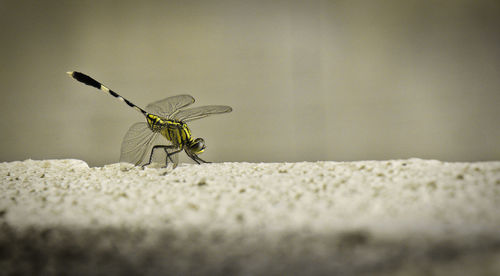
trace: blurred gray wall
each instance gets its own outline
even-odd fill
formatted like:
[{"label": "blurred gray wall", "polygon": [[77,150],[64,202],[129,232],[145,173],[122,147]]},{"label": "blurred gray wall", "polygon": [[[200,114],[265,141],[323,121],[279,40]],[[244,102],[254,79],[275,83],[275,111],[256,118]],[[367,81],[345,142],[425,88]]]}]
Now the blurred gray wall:
[{"label": "blurred gray wall", "polygon": [[213,161],[247,161],[251,162],[386,159],[417,157],[457,161],[500,160],[500,1],[145,1],[0,1],[0,53],[1,161],[55,158],[76,158],[86,160],[91,166],[118,162],[121,139],[130,125],[143,119],[140,114],[113,98],[69,78],[64,72],[74,70],[89,74],[140,106],[174,94],[189,93],[197,99],[197,104],[226,104],[235,108],[232,113],[199,120],[191,124],[193,135],[205,138],[208,147],[202,158]]}]

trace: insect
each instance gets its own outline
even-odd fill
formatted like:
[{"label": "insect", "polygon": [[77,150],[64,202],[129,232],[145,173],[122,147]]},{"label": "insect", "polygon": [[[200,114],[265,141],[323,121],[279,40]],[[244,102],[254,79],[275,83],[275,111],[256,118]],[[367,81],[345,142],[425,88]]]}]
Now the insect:
[{"label": "insect", "polygon": [[145,109],[139,107],[120,95],[89,76],[80,72],[73,71],[66,73],[79,82],[80,82],[98,89],[124,102],[131,107],[143,114],[146,118],[146,122],[135,123],[130,127],[123,140],[121,148],[120,162],[124,162],[131,163],[137,166],[145,166],[151,164],[156,159],[157,151],[163,151],[166,155],[165,159],[160,161],[166,165],[171,161],[174,169],[178,164],[178,153],[184,150],[191,159],[198,163],[211,163],[201,159],[198,155],[204,152],[206,147],[203,138],[198,138],[194,139],[189,128],[186,123],[195,120],[200,119],[215,114],[227,113],[232,111],[231,106],[217,105],[212,105],[190,108],[185,108],[196,101],[191,95],[178,95],[165,98],[147,105]]}]

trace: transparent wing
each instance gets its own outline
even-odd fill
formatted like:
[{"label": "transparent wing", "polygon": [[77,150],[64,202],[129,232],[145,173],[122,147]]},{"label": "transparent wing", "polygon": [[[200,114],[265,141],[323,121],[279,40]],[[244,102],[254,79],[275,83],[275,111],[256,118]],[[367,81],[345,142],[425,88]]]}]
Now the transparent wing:
[{"label": "transparent wing", "polygon": [[177,96],[172,96],[152,103],[146,106],[145,110],[150,113],[163,117],[167,117],[177,110],[187,106],[195,102],[195,100],[192,96],[188,95],[175,95]]},{"label": "transparent wing", "polygon": [[230,106],[216,105],[210,105],[208,106],[204,106],[186,109],[182,110],[172,115],[173,119],[180,120],[186,122],[195,120],[206,117],[210,115],[217,114],[232,112],[232,108]]},{"label": "transparent wing", "polygon": [[[150,155],[151,157],[152,148],[156,145],[164,145],[168,142],[160,133],[151,131],[151,130],[145,122],[136,123],[129,128],[122,142],[121,151],[120,162],[125,162],[133,164],[137,166],[141,166],[149,163]],[[163,165],[165,164],[165,158],[162,159],[153,155],[152,161],[157,162]]]}]

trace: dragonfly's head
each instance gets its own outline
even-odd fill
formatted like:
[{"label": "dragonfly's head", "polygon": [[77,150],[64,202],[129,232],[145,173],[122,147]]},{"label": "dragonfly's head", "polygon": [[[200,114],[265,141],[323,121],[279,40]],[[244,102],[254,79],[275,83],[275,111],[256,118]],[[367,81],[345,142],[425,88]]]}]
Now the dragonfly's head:
[{"label": "dragonfly's head", "polygon": [[194,154],[201,154],[205,149],[206,148],[204,140],[201,138],[196,138],[189,144],[188,145],[189,151]]}]

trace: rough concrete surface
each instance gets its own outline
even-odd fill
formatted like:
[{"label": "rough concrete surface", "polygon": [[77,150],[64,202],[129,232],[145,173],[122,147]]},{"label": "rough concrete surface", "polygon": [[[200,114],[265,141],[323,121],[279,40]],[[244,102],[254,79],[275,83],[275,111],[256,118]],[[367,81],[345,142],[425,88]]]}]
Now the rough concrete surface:
[{"label": "rough concrete surface", "polygon": [[0,163],[0,275],[165,275],[170,274],[217,275],[500,275],[500,162],[450,163],[432,160],[410,159],[385,161],[290,163],[229,163],[194,165],[182,164],[176,169],[126,167],[116,164],[90,169],[85,162],[77,160],[55,160]]}]

